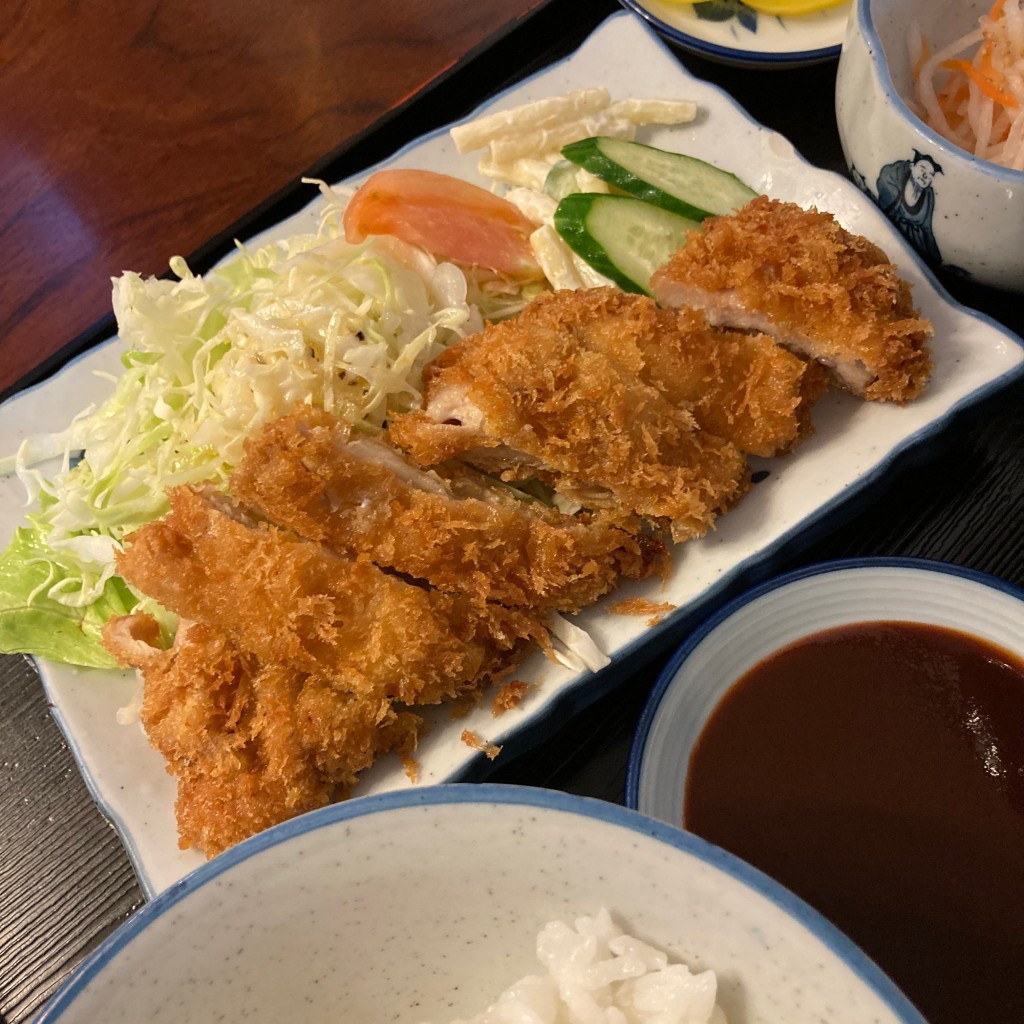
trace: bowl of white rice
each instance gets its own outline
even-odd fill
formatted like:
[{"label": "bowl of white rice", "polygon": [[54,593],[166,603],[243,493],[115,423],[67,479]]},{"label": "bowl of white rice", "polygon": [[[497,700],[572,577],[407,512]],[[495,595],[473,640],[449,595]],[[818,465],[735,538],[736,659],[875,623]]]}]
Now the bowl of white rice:
[{"label": "bowl of white rice", "polygon": [[36,1024],[245,1021],[250,1024],[285,1021],[510,1024],[898,1024],[923,1024],[922,1018],[871,961],[815,912],[761,873],[690,834],[616,805],[546,790],[485,784],[440,786],[355,799],[291,820],[218,856],[149,903],[104,942],[45,1007]]}]

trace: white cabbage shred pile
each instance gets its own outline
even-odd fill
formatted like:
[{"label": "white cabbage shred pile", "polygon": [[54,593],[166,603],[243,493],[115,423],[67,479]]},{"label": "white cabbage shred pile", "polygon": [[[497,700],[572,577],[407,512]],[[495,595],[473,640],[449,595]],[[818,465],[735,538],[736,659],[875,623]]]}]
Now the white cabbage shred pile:
[{"label": "white cabbage shred pile", "polygon": [[[87,642],[111,612],[127,610],[136,601],[116,575],[114,556],[126,534],[167,511],[165,489],[190,482],[223,480],[239,459],[245,434],[303,403],[323,407],[365,432],[378,432],[387,416],[419,405],[422,366],[456,338],[483,328],[480,290],[456,267],[389,237],[354,245],[345,242],[341,219],[347,195],[320,184],[327,207],[319,230],[249,249],[241,245],[232,260],[202,276],[193,275],[180,257],[170,263],[177,280],[155,279],[128,272],[113,281],[113,305],[125,354],[110,397],[100,407],[86,409],[61,433],[28,439],[14,456],[0,463],[0,471],[16,471],[28,493],[28,504],[39,503],[8,551],[7,590],[25,589],[26,609],[50,605],[49,621],[59,621],[59,609],[91,609],[82,622]],[[109,655],[93,642],[95,660],[73,658],[80,664],[112,664]],[[58,471],[38,463],[55,455],[64,458]],[[502,309],[484,309],[486,316],[502,315]],[[59,658],[61,651],[38,651]]]}]

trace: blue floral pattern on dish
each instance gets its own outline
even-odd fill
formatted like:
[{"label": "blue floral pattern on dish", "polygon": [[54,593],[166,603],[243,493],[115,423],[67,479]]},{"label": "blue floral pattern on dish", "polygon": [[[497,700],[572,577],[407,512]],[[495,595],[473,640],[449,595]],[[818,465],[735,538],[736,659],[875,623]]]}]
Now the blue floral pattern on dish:
[{"label": "blue floral pattern on dish", "polygon": [[700,0],[692,4],[694,12],[698,18],[709,21],[722,22],[735,18],[741,26],[752,32],[757,32],[757,12],[740,0]]}]

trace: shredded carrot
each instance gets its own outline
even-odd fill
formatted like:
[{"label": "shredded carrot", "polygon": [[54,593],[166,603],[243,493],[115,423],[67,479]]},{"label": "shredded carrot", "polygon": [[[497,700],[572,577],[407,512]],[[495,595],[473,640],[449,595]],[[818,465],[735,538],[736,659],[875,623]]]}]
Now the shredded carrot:
[{"label": "shredded carrot", "polygon": [[999,89],[981,68],[964,59],[954,59],[941,62],[940,67],[950,70],[959,70],[974,82],[983,93],[995,102],[1011,108],[1016,108],[1019,104],[1013,95]]},{"label": "shredded carrot", "polygon": [[955,130],[959,129],[965,118],[964,107],[969,97],[969,87],[965,84],[959,84],[951,81],[947,86],[937,97],[939,105],[951,126]]},{"label": "shredded carrot", "polygon": [[916,26],[912,27],[908,40],[917,104],[926,123],[954,143],[979,156],[1011,168],[1024,170],[1024,0],[994,0],[987,14],[982,16],[974,29],[934,51]]}]

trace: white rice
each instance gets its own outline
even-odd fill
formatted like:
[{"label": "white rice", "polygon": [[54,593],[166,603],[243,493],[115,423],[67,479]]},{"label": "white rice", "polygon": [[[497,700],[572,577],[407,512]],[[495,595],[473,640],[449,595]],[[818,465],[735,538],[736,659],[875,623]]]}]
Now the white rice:
[{"label": "white rice", "polygon": [[618,929],[604,908],[593,917],[582,917],[575,922],[575,929],[560,921],[549,922],[539,933],[536,944],[537,958],[547,973],[524,977],[506,990],[482,1014],[452,1024],[726,1024],[726,1017],[716,1003],[717,983],[715,973],[709,970],[694,974],[684,964],[669,964],[667,954]]}]

